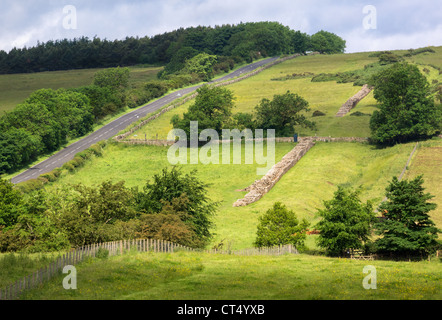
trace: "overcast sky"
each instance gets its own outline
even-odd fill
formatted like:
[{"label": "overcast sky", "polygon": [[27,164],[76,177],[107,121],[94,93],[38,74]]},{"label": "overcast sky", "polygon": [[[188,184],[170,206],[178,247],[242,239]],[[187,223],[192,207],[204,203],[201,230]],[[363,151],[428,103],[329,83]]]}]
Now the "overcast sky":
[{"label": "overcast sky", "polygon": [[86,36],[90,38],[96,36],[110,40],[123,39],[127,36],[151,36],[184,27],[203,25],[211,26],[244,22],[277,21],[293,29],[312,34],[320,30],[326,30],[337,34],[347,41],[347,52],[405,49],[442,45],[442,6],[440,0],[301,0],[129,0],[0,0],[0,50],[8,51],[14,47],[34,46],[38,41],[43,42],[66,38],[70,39]]}]

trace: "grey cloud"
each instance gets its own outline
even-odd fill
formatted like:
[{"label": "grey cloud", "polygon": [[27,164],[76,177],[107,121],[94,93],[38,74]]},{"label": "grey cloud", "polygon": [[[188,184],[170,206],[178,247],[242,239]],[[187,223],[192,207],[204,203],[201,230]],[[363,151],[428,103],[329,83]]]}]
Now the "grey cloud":
[{"label": "grey cloud", "polygon": [[[136,0],[129,1],[117,0],[98,1],[93,0],[2,0],[0,4],[0,50],[10,50],[12,46],[35,45],[38,40],[42,42],[63,38],[71,38],[84,36],[106,38],[110,40],[121,39],[127,36],[150,36],[183,27],[206,25],[236,24],[240,22],[261,21],[277,21],[294,29],[311,34],[322,29],[336,33],[346,39],[350,51],[368,50],[390,44],[395,46],[414,47],[421,44],[418,38],[432,40],[432,45],[442,45],[441,36],[434,30],[440,30],[442,23],[442,11],[438,9],[437,1],[425,0],[415,1],[391,0],[387,1],[373,0],[369,2],[365,0],[312,0],[308,1],[290,0]],[[362,28],[363,15],[362,8],[370,3],[377,8],[378,20],[378,29],[368,32]],[[62,25],[63,15],[62,9],[67,4],[76,6],[78,21],[78,30],[65,30]]]}]

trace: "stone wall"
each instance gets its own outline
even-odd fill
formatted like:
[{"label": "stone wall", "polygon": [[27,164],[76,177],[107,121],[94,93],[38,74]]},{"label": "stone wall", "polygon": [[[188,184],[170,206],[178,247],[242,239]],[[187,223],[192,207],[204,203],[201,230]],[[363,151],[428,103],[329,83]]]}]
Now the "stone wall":
[{"label": "stone wall", "polygon": [[312,138],[301,138],[295,148],[291,151],[277,164],[262,178],[249,187],[241,191],[248,191],[244,198],[236,201],[232,206],[237,207],[246,206],[259,200],[274,187],[279,180],[316,144]]},{"label": "stone wall", "polygon": [[368,142],[369,140],[369,138],[354,137],[311,137],[314,141],[323,142],[356,142],[361,143]]},{"label": "stone wall", "polygon": [[355,108],[357,104],[369,94],[373,89],[373,87],[369,87],[368,85],[364,85],[360,91],[346,102],[345,102],[336,115],[336,117],[341,117],[345,116],[348,112]]}]

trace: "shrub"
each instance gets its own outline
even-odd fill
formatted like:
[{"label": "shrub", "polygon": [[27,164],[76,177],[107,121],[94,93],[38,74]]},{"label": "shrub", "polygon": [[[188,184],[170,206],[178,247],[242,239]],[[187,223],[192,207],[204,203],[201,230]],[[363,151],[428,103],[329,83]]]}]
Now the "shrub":
[{"label": "shrub", "polygon": [[315,117],[325,116],[326,115],[325,113],[318,110],[314,111],[312,116]]},{"label": "shrub", "polygon": [[40,190],[44,187],[44,183],[43,182],[36,179],[32,179],[18,184],[16,186],[21,192],[25,193],[29,193],[33,191]]},{"label": "shrub", "polygon": [[351,113],[350,116],[370,116],[372,115],[368,114],[358,111]]},{"label": "shrub", "polygon": [[310,224],[304,219],[300,224],[294,212],[287,209],[286,206],[279,202],[276,202],[263,216],[259,218],[259,223],[257,229],[257,236],[255,242],[255,247],[269,247],[281,245],[292,244],[298,247],[303,247],[306,236],[307,229]]}]

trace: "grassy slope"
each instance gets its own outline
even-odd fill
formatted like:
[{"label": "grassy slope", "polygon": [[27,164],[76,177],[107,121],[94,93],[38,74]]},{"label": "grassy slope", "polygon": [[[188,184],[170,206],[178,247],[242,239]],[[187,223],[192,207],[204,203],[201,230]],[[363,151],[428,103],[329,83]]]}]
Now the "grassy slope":
[{"label": "grassy slope", "polygon": [[[377,261],[369,262],[378,268],[378,290],[363,291],[361,284],[363,278],[362,269],[368,263],[302,255],[293,257],[239,257],[184,254],[174,255],[135,255],[113,258],[112,263],[105,261],[82,265],[80,269],[80,290],[73,292],[60,289],[59,281],[50,284],[26,297],[32,299],[270,299],[441,299],[441,271],[439,263],[401,263]],[[213,184],[209,193],[214,200],[224,200],[216,217],[215,243],[225,239],[226,244],[232,248],[243,248],[252,246],[259,216],[276,201],[283,201],[301,217],[316,222],[315,212],[323,200],[330,199],[338,184],[355,187],[362,185],[362,199],[374,199],[377,203],[383,198],[384,188],[393,175],[399,175],[414,145],[408,144],[381,150],[357,143],[318,143],[277,185],[270,193],[257,203],[244,208],[232,208],[232,203],[244,194],[234,190],[246,187],[259,178],[255,173],[256,165],[248,166],[211,165],[207,166],[184,166],[185,171],[197,168],[202,179]],[[368,132],[368,117],[345,117],[337,120],[333,115],[349,97],[358,91],[358,87],[346,84],[311,84],[308,79],[291,80],[283,82],[270,82],[270,79],[297,72],[337,72],[355,69],[373,61],[366,53],[351,55],[304,57],[281,64],[243,82],[231,86],[237,96],[238,111],[251,111],[260,99],[290,90],[306,97],[312,108],[327,112],[327,117],[320,118],[318,135],[353,136],[366,136]],[[139,186],[165,166],[167,148],[141,146],[131,147],[110,145],[102,158],[95,159],[73,175],[68,174],[49,189],[61,184],[75,183],[96,184],[107,178],[116,181],[123,179],[131,186]],[[440,177],[440,140],[424,143],[414,158],[406,178],[425,172],[427,188],[436,195],[435,202],[441,204]],[[165,137],[170,127],[170,115],[186,111],[185,105],[159,118],[144,128],[150,138],[159,133],[159,138]],[[356,109],[369,114],[373,110],[375,102],[371,94]],[[292,148],[292,144],[277,144],[277,160]],[[432,213],[433,220],[442,228],[440,205],[439,210]],[[308,246],[314,247],[314,237],[309,237]],[[431,75],[438,79],[436,72],[431,69]],[[144,137],[143,130],[137,134]]]},{"label": "grassy slope", "polygon": [[[309,102],[311,111],[307,116],[317,123],[318,130],[310,130],[302,128],[296,128],[301,135],[310,135],[344,137],[354,136],[359,137],[366,137],[370,135],[369,124],[369,117],[353,117],[348,115],[342,118],[336,118],[335,115],[339,109],[348,99],[359,91],[360,87],[354,86],[350,83],[346,84],[339,84],[332,82],[312,83],[310,78],[281,81],[272,81],[270,80],[295,73],[300,74],[307,72],[316,74],[323,73],[333,73],[349,71],[360,69],[370,63],[376,62],[377,58],[369,57],[371,53],[354,53],[356,54],[306,56],[287,61],[271,68],[253,77],[229,86],[236,96],[236,107],[233,112],[253,112],[255,107],[264,98],[271,98],[276,94],[282,94],[289,90],[300,95]],[[135,133],[131,138],[139,139],[144,137],[166,139],[168,133],[172,128],[170,120],[175,114],[182,115],[194,101],[191,101],[155,120]],[[428,77],[430,83],[434,80],[442,81],[442,77],[437,70],[428,65],[436,66],[442,68],[442,47],[436,47],[434,54],[425,53],[405,59],[409,62],[418,64],[421,71],[425,68],[430,70]],[[359,111],[369,115],[375,110],[376,102],[372,93],[363,100],[358,105],[352,112]],[[327,114],[323,117],[310,117],[315,110],[319,110]],[[402,55],[408,51],[397,51],[397,54]]]},{"label": "grassy slope", "polygon": [[278,257],[214,255],[182,252],[171,254],[138,254],[132,253],[104,260],[97,260],[84,263],[77,267],[78,290],[64,290],[61,284],[64,276],[57,278],[42,287],[27,293],[22,299],[45,300],[226,300],[405,300],[438,300],[442,298],[441,292],[442,274],[439,261],[425,262],[408,262],[370,261],[370,265],[376,266],[377,290],[364,290],[363,285],[364,274],[362,269],[367,265],[367,261],[357,261],[301,255],[287,255]]},{"label": "grassy slope", "polygon": [[404,177],[406,179],[412,179],[419,175],[424,175],[424,186],[427,192],[431,193],[434,197],[431,202],[436,203],[438,207],[430,213],[432,219],[441,230],[442,228],[442,172],[441,168],[442,158],[442,140],[434,140],[421,143],[419,148],[413,158],[413,160],[409,168]]},{"label": "grassy slope", "polygon": [[[390,149],[377,150],[368,145],[356,143],[318,143],[293,169],[289,171],[271,191],[260,201],[247,207],[233,208],[232,204],[238,199],[244,196],[245,192],[235,191],[247,187],[260,177],[256,172],[257,164],[253,165],[183,165],[183,170],[187,172],[197,168],[199,177],[204,181],[211,184],[210,193],[211,198],[216,201],[223,201],[215,218],[216,226],[214,244],[225,239],[225,243],[235,248],[247,248],[253,245],[258,217],[277,201],[282,201],[301,218],[305,218],[312,222],[316,221],[315,213],[317,208],[321,206],[323,200],[330,199],[339,184],[354,187],[363,186],[363,199],[373,199],[378,202],[382,200],[384,189],[388,180],[394,175],[399,175],[415,145],[409,144],[397,146]],[[163,167],[168,166],[167,147],[110,145],[106,149],[102,158],[96,158],[75,174],[67,174],[50,188],[66,184],[83,183],[87,185],[98,184],[106,178],[116,182],[124,179],[128,186],[137,186],[141,188],[152,175],[161,171]],[[290,143],[277,143],[276,148],[276,162],[295,146]],[[313,242],[308,244],[314,246]]]},{"label": "grassy slope", "polygon": [[[359,91],[361,87],[356,87],[351,84],[338,84],[334,82],[312,83],[310,78],[282,81],[270,81],[272,79],[291,74],[309,72],[317,74],[341,72],[358,69],[369,63],[376,61],[376,58],[369,58],[369,53],[360,53],[356,54],[323,56],[306,56],[287,61],[264,71],[253,77],[229,86],[236,98],[234,112],[253,112],[255,107],[264,98],[272,99],[274,94],[282,94],[289,90],[300,95],[309,102],[311,111],[308,115],[309,118],[316,109],[326,113],[325,117],[314,118],[318,125],[318,130],[312,131],[300,128],[299,133],[303,135],[337,136],[352,136],[365,137],[369,135],[368,122],[370,117],[352,117],[336,118],[335,115],[344,102]],[[136,138],[152,137],[167,138],[167,134],[171,129],[170,120],[174,114],[182,115],[192,103],[191,101],[155,120],[135,133]],[[355,110],[370,114],[374,109],[375,101],[371,93]]]},{"label": "grassy slope", "polygon": [[[12,110],[17,104],[21,103],[33,92],[39,89],[46,88],[56,89],[63,88],[73,88],[91,84],[95,73],[102,69],[84,69],[80,70],[60,71],[24,74],[4,75],[0,75],[0,113]],[[156,75],[162,68],[130,67],[131,73],[130,83],[135,84],[157,78]]]},{"label": "grassy slope", "polygon": [[[295,211],[300,218],[306,218],[313,223],[317,220],[314,214],[323,201],[331,198],[338,185],[344,185],[352,187],[362,186],[362,199],[372,200],[377,204],[383,199],[385,188],[392,176],[400,174],[414,146],[412,143],[381,150],[365,145],[354,143],[319,143],[259,202],[244,208],[233,208],[232,203],[245,194],[235,191],[246,187],[261,177],[256,175],[256,166],[211,165],[207,166],[185,165],[184,170],[198,169],[200,178],[212,184],[210,195],[215,201],[223,201],[216,219],[215,243],[223,240],[235,248],[249,247],[253,244],[258,217],[277,201],[282,201]],[[369,53],[358,54],[302,57],[282,63],[246,80],[229,86],[236,94],[236,112],[251,112],[256,104],[263,98],[290,90],[307,97],[312,108],[327,111],[328,116],[319,118],[320,135],[347,136],[368,136],[368,125],[369,117],[351,117],[337,118],[333,116],[345,100],[360,89],[350,84],[337,84],[333,82],[313,83],[308,79],[282,81],[270,80],[287,74],[308,72],[317,73],[325,72],[330,73],[357,69],[377,59],[369,57]],[[97,159],[75,174],[66,176],[55,185],[71,183],[99,184],[103,179],[125,180],[129,186],[142,187],[149,178],[167,165],[167,148],[140,146],[131,147],[110,145],[103,158]],[[136,133],[137,138],[144,138],[144,133],[149,138],[166,138],[170,128],[171,115],[183,113],[192,102],[188,103],[158,118]],[[374,108],[375,101],[371,94],[359,104],[355,110],[371,113]],[[293,144],[277,144],[277,161],[292,148]],[[312,239],[308,244],[314,246]]]}]

